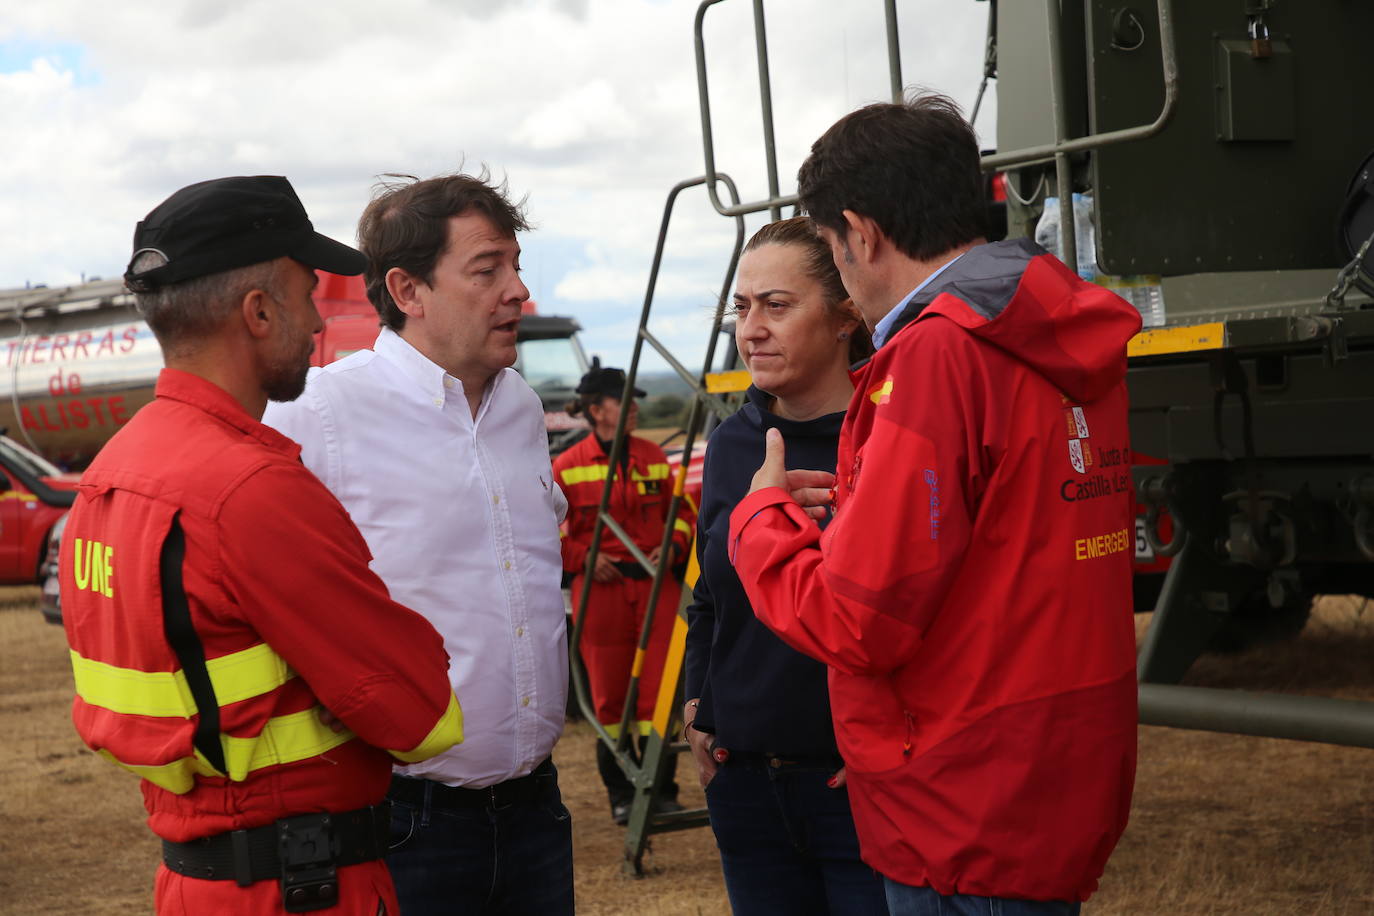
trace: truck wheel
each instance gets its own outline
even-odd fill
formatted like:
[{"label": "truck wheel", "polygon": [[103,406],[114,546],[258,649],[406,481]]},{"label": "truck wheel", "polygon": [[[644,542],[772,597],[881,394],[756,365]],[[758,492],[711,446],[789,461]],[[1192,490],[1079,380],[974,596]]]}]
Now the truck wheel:
[{"label": "truck wheel", "polygon": [[1263,590],[1250,594],[1241,605],[1230,614],[1208,643],[1207,651],[1222,654],[1234,654],[1254,647],[1287,641],[1299,635],[1310,617],[1313,598],[1310,594],[1289,595],[1280,607],[1273,608]]},{"label": "truck wheel", "polygon": [[1133,598],[1134,612],[1138,614],[1151,612],[1155,610],[1163,585],[1165,573],[1141,573],[1133,576]]}]

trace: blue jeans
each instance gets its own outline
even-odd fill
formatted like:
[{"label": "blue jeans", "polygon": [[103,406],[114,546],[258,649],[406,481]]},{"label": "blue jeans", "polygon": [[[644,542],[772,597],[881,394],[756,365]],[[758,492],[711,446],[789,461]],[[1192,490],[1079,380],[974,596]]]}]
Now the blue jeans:
[{"label": "blue jeans", "polygon": [[705,791],[710,819],[721,855],[724,878],[734,916],[809,916],[881,916],[887,912],[881,879],[861,859],[846,788],[832,789],[825,784],[837,768],[786,764],[774,768],[761,759],[738,760],[738,755],[720,767]]},{"label": "blue jeans", "polygon": [[574,913],[571,816],[561,800],[556,771],[550,764],[549,773],[539,775],[537,798],[498,807],[452,808],[430,804],[428,792],[422,805],[393,801],[391,848],[386,860],[396,886],[402,913],[406,916],[438,916],[444,914],[487,914],[491,916],[560,916]]},{"label": "blue jeans", "polygon": [[884,878],[887,899],[891,916],[1078,916],[1082,905],[1078,902],[1056,901],[1036,901],[966,895],[942,895],[929,887],[915,887]]}]

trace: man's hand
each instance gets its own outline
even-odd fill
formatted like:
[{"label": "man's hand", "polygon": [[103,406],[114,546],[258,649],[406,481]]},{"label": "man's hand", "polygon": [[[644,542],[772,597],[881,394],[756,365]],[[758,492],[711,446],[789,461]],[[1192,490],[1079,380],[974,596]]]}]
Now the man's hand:
[{"label": "man's hand", "polygon": [[684,727],[683,728],[684,738],[689,745],[692,757],[697,767],[701,786],[705,788],[714,777],[718,767],[716,761],[712,758],[709,747],[711,739],[710,735],[691,727],[696,715],[699,699],[687,700],[683,710]]},{"label": "man's hand", "polygon": [[[675,566],[681,562],[680,553],[677,543],[671,541],[669,546],[670,554],[670,566]],[[661,556],[661,547],[654,547],[648,556],[649,561],[652,565],[657,566]]]},{"label": "man's hand", "polygon": [[329,728],[336,734],[342,733],[347,727],[342,720],[325,707],[321,706],[319,710],[318,717],[322,724]]},{"label": "man's hand", "polygon": [[593,571],[593,580],[599,583],[608,583],[617,582],[623,579],[623,575],[609,556],[604,553],[598,553]]},{"label": "man's hand", "polygon": [[786,470],[785,465],[785,446],[781,433],[775,428],[770,428],[766,435],[766,448],[764,461],[754,476],[749,493],[768,487],[779,487],[788,491],[792,498],[814,518],[823,518],[833,503],[834,474],[826,471],[812,470]]},{"label": "man's hand", "polygon": [[749,492],[751,494],[761,489],[772,487],[787,489],[787,472],[785,466],[785,447],[781,433],[775,427],[767,430],[765,442],[765,459],[753,477]]}]

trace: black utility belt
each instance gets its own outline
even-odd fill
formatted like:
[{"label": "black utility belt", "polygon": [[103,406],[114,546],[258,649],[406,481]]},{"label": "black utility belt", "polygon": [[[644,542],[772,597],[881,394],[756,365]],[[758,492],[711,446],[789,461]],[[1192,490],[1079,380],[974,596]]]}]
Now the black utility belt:
[{"label": "black utility belt", "polygon": [[617,561],[613,565],[625,578],[635,580],[646,580],[652,578],[652,574],[648,571],[638,561]]},{"label": "black utility belt", "polygon": [[500,808],[515,804],[537,801],[541,794],[539,778],[555,772],[550,756],[543,761],[529,774],[483,788],[454,787],[432,780],[398,775],[394,775],[388,793],[389,799],[419,808],[423,807],[427,800],[430,807],[444,809]]},{"label": "black utility belt", "polygon": [[731,750],[727,759],[727,765],[741,765],[758,768],[783,769],[822,769],[836,771],[845,766],[843,759],[837,755],[803,755],[769,752],[735,751]]},{"label": "black utility belt", "polygon": [[390,841],[391,805],[386,803],[341,813],[318,813],[288,817],[260,827],[227,832],[184,843],[162,841],[162,860],[168,869],[183,876],[205,880],[232,880],[242,887],[269,879],[280,880],[283,904],[287,912],[306,912],[334,906],[338,901],[337,869],[384,858]]}]

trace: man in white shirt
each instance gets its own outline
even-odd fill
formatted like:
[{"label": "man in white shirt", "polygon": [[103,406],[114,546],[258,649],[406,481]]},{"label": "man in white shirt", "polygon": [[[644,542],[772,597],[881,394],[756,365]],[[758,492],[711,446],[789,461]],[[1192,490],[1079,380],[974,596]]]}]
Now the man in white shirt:
[{"label": "man in white shirt", "polygon": [[384,186],[360,218],[359,247],[368,258],[367,291],[384,325],[373,348],[312,371],[304,395],[295,402],[274,404],[263,420],[302,444],[302,459],[341,501],[367,540],[375,569],[397,600],[426,616],[445,639],[454,691],[464,706],[466,740],[462,745],[420,764],[397,769],[389,795],[394,804],[393,847],[387,859],[406,916],[443,913],[554,914],[573,913],[571,819],[561,800],[550,754],[563,728],[567,680],[566,641],[558,526],[567,504],[552,478],[541,400],[514,370],[517,325],[528,290],[520,280],[518,232],[528,228],[520,209],[483,176],[449,176]]}]

